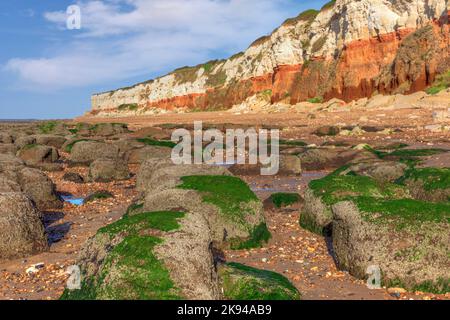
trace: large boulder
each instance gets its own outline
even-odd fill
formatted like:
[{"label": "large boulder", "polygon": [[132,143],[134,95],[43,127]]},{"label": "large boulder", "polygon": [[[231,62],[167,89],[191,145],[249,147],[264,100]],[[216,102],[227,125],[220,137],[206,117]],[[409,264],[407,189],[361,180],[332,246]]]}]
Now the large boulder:
[{"label": "large boulder", "polygon": [[74,145],[71,151],[70,160],[71,164],[78,165],[89,165],[93,162],[98,159],[117,159],[119,156],[119,149],[117,146],[110,144],[94,141],[80,141]]},{"label": "large boulder", "polygon": [[280,155],[280,161],[279,174],[294,175],[300,175],[302,172],[302,167],[300,158],[296,155]]},{"label": "large boulder", "polygon": [[16,154],[17,150],[17,147],[13,144],[6,144],[2,143],[1,145],[0,143],[0,153],[4,154],[2,153]]},{"label": "large boulder", "polygon": [[[216,264],[219,260],[218,251],[226,244],[236,244],[237,248],[258,246],[267,239],[268,232],[265,227],[261,204],[247,186],[240,179],[228,176],[203,176],[205,180],[197,180],[201,175],[188,179],[181,178],[184,186],[173,189],[165,189],[157,193],[148,193],[143,210],[131,210],[119,221],[99,230],[82,251],[79,261],[82,273],[82,290],[66,291],[62,298],[67,299],[225,299],[240,291],[239,284],[252,282],[252,287],[267,299],[271,298],[263,292],[275,292],[275,284],[270,281],[267,273],[261,278],[247,270],[245,279],[234,282],[235,277],[227,272],[219,273]],[[196,190],[197,187],[219,188],[210,192]],[[210,202],[205,199],[206,193],[213,195],[215,199]],[[298,298],[298,294],[283,296],[287,298]],[[274,286],[274,291],[263,289],[267,286]],[[292,285],[286,280],[285,285],[292,289]],[[280,279],[280,274],[272,277]],[[252,298],[250,293],[244,297]]]},{"label": "large boulder", "polygon": [[127,133],[129,132],[128,128],[126,124],[114,123],[101,123],[93,125],[90,129],[90,131],[91,135],[104,136],[111,136],[119,134]]},{"label": "large boulder", "polygon": [[14,139],[12,135],[10,133],[6,132],[0,132],[0,143],[9,144],[10,144],[14,143]]},{"label": "large boulder", "polygon": [[63,136],[51,134],[41,134],[39,135],[35,135],[36,143],[36,144],[50,146],[59,149],[63,146],[67,139]]},{"label": "large boulder", "polygon": [[117,159],[98,159],[91,163],[89,170],[89,180],[97,182],[109,182],[119,180],[126,180],[130,178],[130,174],[128,166],[124,160],[119,158]]},{"label": "large boulder", "polygon": [[26,136],[21,136],[16,139],[14,143],[18,149],[22,149],[24,146],[36,144],[36,137],[32,135],[24,135]]},{"label": "large boulder", "polygon": [[17,174],[18,171],[25,167],[25,163],[19,158],[14,155],[10,154],[0,154],[0,172],[11,180],[16,181],[18,177]]},{"label": "large boulder", "polygon": [[129,164],[141,164],[145,161],[149,159],[170,159],[172,151],[171,148],[156,146],[144,146],[146,147],[135,149],[129,150],[126,154],[126,158]]},{"label": "large boulder", "polygon": [[437,293],[448,293],[450,289],[449,251],[450,245],[450,203],[434,204],[409,199],[387,200],[372,198],[337,203],[332,207],[333,217],[333,247],[338,265],[341,269],[349,271],[353,276],[362,279],[367,279],[367,271],[370,266],[380,269],[381,281],[386,286],[402,287],[412,291],[425,291]]},{"label": "large boulder", "polygon": [[137,189],[140,191],[145,193],[150,192],[154,192],[175,187],[181,183],[180,179],[182,176],[193,175],[232,175],[226,168],[216,166],[202,165],[174,165],[170,160],[162,162],[158,164],[159,160],[154,160],[152,161],[146,161],[141,167],[137,176]]},{"label": "large boulder", "polygon": [[40,145],[28,145],[19,150],[18,155],[26,164],[30,166],[34,166],[43,163],[53,163],[59,159],[59,154],[56,148],[48,146]]},{"label": "large boulder", "polygon": [[372,177],[374,179],[382,183],[395,181],[404,175],[405,171],[408,167],[406,164],[398,162],[392,161],[373,160],[369,161],[364,161],[356,163],[350,166],[347,170],[347,172],[353,172],[359,175]]},{"label": "large boulder", "polygon": [[44,251],[48,249],[48,244],[43,225],[40,219],[40,215],[32,203],[24,194],[17,192],[9,192],[7,193],[0,193],[0,207],[2,208],[0,214],[0,259],[10,259],[24,257]]},{"label": "large boulder", "polygon": [[320,179],[314,180],[309,183],[308,188],[305,193],[305,202],[300,215],[300,225],[304,228],[318,234],[326,233],[331,230],[333,219],[331,211],[331,206],[336,203],[345,200],[360,197],[393,198],[409,198],[408,190],[402,186],[392,183],[378,181],[369,176],[359,175],[352,171],[349,171],[347,166],[345,166]]},{"label": "large boulder", "polygon": [[36,204],[37,208],[40,210],[55,209],[59,209],[63,207],[63,202],[61,198],[56,194],[55,186],[45,173],[37,169],[29,168],[24,168],[18,172],[18,179],[21,186],[23,192],[29,196]]},{"label": "large boulder", "polygon": [[398,179],[399,182],[407,187],[413,197],[420,200],[436,202],[444,202],[450,200],[450,168],[409,168],[402,177]]},{"label": "large boulder", "polygon": [[271,271],[257,269],[244,265],[236,263],[226,263],[222,264],[218,264],[218,271],[221,282],[221,288],[225,299],[230,300],[297,300],[301,299],[301,295],[297,289],[290,283],[288,279],[281,275]]},{"label": "large boulder", "polygon": [[126,138],[111,142],[115,145],[118,146],[120,155],[123,155],[132,150],[139,149],[145,147],[145,144],[141,142],[134,138]]},{"label": "large boulder", "polygon": [[301,161],[302,167],[306,170],[319,170],[331,168],[338,167],[342,165],[342,161],[339,160],[339,151],[336,149],[308,149],[299,155]]},{"label": "large boulder", "polygon": [[16,181],[12,180],[6,176],[2,174],[0,174],[0,192],[19,192],[21,191],[21,187],[20,186]]}]

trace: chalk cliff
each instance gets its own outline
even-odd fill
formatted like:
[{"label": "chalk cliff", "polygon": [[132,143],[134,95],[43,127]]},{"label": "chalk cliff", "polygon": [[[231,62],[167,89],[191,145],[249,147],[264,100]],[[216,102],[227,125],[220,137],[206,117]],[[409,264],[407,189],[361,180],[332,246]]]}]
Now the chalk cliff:
[{"label": "chalk cliff", "polygon": [[449,6],[445,0],[337,0],[326,4],[320,11],[310,10],[286,21],[269,35],[260,38],[250,45],[248,49],[225,60],[212,61],[193,67],[180,68],[165,76],[129,87],[93,95],[91,115],[144,114],[173,111],[180,112],[189,111],[229,109],[257,94],[265,94],[273,103],[281,101],[292,104],[312,98],[325,99],[337,98],[348,101],[376,94],[411,93],[425,88],[433,82],[436,75],[444,72],[450,68]]}]

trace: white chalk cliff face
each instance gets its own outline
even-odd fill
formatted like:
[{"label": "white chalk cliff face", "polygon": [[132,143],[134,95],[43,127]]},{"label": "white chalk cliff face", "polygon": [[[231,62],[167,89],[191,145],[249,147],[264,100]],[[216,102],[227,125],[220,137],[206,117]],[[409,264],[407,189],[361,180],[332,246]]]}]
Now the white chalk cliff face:
[{"label": "white chalk cliff face", "polygon": [[258,39],[244,52],[235,55],[226,60],[212,61],[199,66],[182,68],[160,78],[133,86],[92,96],[92,114],[107,115],[118,111],[136,114],[155,112],[228,109],[254,95],[264,91],[270,94],[272,102],[283,100],[293,104],[314,97],[329,99],[334,97],[346,100],[351,100],[371,95],[375,92],[384,93],[408,93],[420,90],[431,84],[436,75],[450,68],[448,7],[446,0],[333,0],[319,11],[309,10],[287,21],[270,35]]}]

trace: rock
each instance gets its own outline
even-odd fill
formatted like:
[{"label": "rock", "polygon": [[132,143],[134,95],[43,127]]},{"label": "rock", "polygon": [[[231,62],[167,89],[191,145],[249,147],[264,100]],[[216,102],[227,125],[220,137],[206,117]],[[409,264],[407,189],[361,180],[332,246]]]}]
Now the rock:
[{"label": "rock", "polygon": [[124,133],[128,133],[129,132],[128,128],[126,124],[112,123],[100,123],[93,125],[90,129],[90,134],[100,136],[111,136]]},{"label": "rock", "polygon": [[93,162],[98,159],[117,159],[119,155],[119,148],[114,145],[100,142],[92,141],[82,141],[75,144],[72,149],[70,157],[70,163],[76,165],[89,165]]},{"label": "rock", "polygon": [[0,173],[7,177],[11,180],[15,181],[18,179],[17,172],[23,168],[25,167],[25,163],[19,158],[14,155],[8,154],[0,154]]},{"label": "rock", "polygon": [[119,154],[123,155],[132,150],[139,149],[145,147],[145,143],[140,142],[133,138],[124,138],[126,139],[122,139],[115,141],[111,143],[119,147]]},{"label": "rock", "polygon": [[13,136],[7,132],[0,132],[0,143],[5,144],[13,144],[14,142]]},{"label": "rock", "polygon": [[405,220],[401,218],[402,211],[390,211],[388,218],[382,213],[375,210],[362,214],[357,204],[348,201],[338,203],[332,206],[333,220],[333,247],[338,265],[340,269],[349,271],[350,274],[360,279],[367,278],[366,271],[369,266],[376,266],[380,268],[382,277],[381,281],[386,285],[401,283],[403,288],[412,290],[416,287],[426,284],[428,290],[444,293],[447,289],[450,275],[448,268],[448,248],[450,247],[448,215],[440,221],[435,218],[431,219],[423,218],[424,211],[435,210],[430,207],[421,210],[417,204],[414,214],[418,217]]},{"label": "rock", "polygon": [[21,192],[21,188],[19,184],[16,182],[10,179],[2,174],[0,174],[0,193],[7,192]]},{"label": "rock", "polygon": [[448,110],[440,110],[434,111],[432,115],[433,117],[433,121],[436,123],[441,123],[450,122],[450,108],[446,109]]},{"label": "rock", "polygon": [[389,288],[388,287],[387,292],[392,295],[397,294],[403,294],[408,292],[405,289],[401,288]]},{"label": "rock", "polygon": [[17,151],[17,147],[13,144],[0,144],[0,153],[8,153],[13,154],[15,155]]},{"label": "rock", "polygon": [[58,135],[43,134],[39,135],[35,135],[35,138],[36,144],[50,146],[59,149],[63,146],[66,141],[65,137]]},{"label": "rock", "polygon": [[341,129],[335,126],[321,126],[312,133],[318,136],[334,136],[338,134],[339,134],[340,130]]},{"label": "rock", "polygon": [[314,191],[308,188],[305,193],[305,200],[304,205],[301,211],[300,220],[300,225],[305,229],[320,235],[327,233],[331,230],[331,225],[333,220],[332,213],[330,207],[323,203],[322,199],[315,195]]},{"label": "rock", "polygon": [[301,175],[302,171],[301,161],[299,157],[295,155],[280,155],[280,163],[279,174],[296,175]]},{"label": "rock", "polygon": [[125,156],[129,164],[140,164],[149,159],[155,158],[156,159],[170,159],[172,151],[171,148],[156,146],[145,146],[145,147],[128,151]]},{"label": "rock", "polygon": [[45,264],[43,263],[40,263],[32,265],[25,270],[26,274],[31,275],[38,273],[43,267],[44,269]]},{"label": "rock", "polygon": [[359,152],[351,151],[346,151],[342,152],[336,149],[324,149],[308,149],[304,152],[298,155],[299,156],[303,169],[308,171],[317,170],[329,169],[341,167],[343,165],[354,159],[358,156]]},{"label": "rock", "polygon": [[386,95],[387,96],[378,94],[369,99],[369,100],[365,107],[368,109],[377,108],[383,108],[388,107],[392,105],[395,99],[394,96]]},{"label": "rock", "polygon": [[109,182],[119,180],[126,180],[130,178],[130,174],[127,163],[121,159],[98,159],[91,163],[89,170],[89,180],[97,182]]},{"label": "rock", "polygon": [[73,182],[76,183],[80,184],[84,183],[84,179],[80,174],[72,172],[67,172],[69,173],[65,173],[62,179],[65,181]]},{"label": "rock", "polygon": [[43,225],[40,219],[40,215],[32,203],[24,194],[17,192],[10,192],[8,193],[0,193],[0,206],[2,209],[0,215],[0,259],[8,259],[19,258],[42,252],[48,250],[48,244]]},{"label": "rock", "polygon": [[407,187],[412,197],[415,199],[432,202],[447,202],[450,198],[450,168],[409,168],[399,180],[403,184]]},{"label": "rock", "polygon": [[111,198],[114,198],[114,195],[108,191],[104,190],[100,190],[102,191],[97,191],[89,195],[84,199],[84,203],[88,203],[93,201]]},{"label": "rock", "polygon": [[59,157],[58,151],[53,147],[46,146],[40,145],[29,145],[22,148],[18,153],[18,155],[27,165],[32,166],[42,163],[51,163],[57,161]]},{"label": "rock", "polygon": [[154,192],[172,188],[181,183],[180,179],[182,176],[195,175],[232,175],[226,168],[214,166],[202,165],[175,165],[170,162],[164,162],[159,165],[154,165],[155,161],[151,162],[146,161],[144,166],[141,167],[137,176],[137,190],[146,193]]},{"label": "rock", "polygon": [[36,140],[35,136],[30,135],[28,136],[22,136],[16,139],[14,143],[18,149],[21,149],[25,147],[26,146],[36,144]]},{"label": "rock", "polygon": [[35,203],[39,210],[58,209],[63,208],[63,202],[60,197],[56,193],[55,186],[51,180],[41,171],[37,169],[28,168],[24,168],[18,172],[19,182],[21,186],[23,192],[29,196]]},{"label": "rock", "polygon": [[408,166],[402,163],[393,161],[386,161],[377,160],[371,161],[359,162],[350,166],[347,170],[343,171],[342,174],[346,174],[349,172],[354,172],[359,175],[368,176],[382,183],[393,182],[403,176]]},{"label": "rock", "polygon": [[221,281],[221,286],[225,300],[300,300],[301,295],[297,289],[290,283],[288,279],[281,275],[270,271],[257,269],[244,265],[236,263],[230,263],[226,264],[219,264],[218,269]]},{"label": "rock", "polygon": [[137,190],[144,192],[148,189],[147,186],[149,182],[152,178],[156,171],[165,167],[169,167],[174,165],[172,161],[168,159],[164,160],[156,159],[149,159],[143,162],[138,171],[137,176],[136,186]]}]

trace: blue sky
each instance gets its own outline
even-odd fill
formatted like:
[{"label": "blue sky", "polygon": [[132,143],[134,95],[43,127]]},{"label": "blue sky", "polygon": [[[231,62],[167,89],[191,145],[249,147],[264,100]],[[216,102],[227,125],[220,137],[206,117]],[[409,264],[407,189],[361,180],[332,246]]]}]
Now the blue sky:
[{"label": "blue sky", "polygon": [[[102,0],[84,0],[80,1],[58,0],[16,0],[0,2],[0,37],[2,45],[0,52],[0,119],[46,119],[71,118],[82,114],[90,108],[90,94],[101,92],[147,80],[166,73],[180,66],[195,65],[211,59],[224,58],[243,50],[255,39],[269,33],[287,18],[292,17],[309,8],[320,8],[327,0]],[[66,8],[74,3],[81,8],[81,30],[68,30],[66,26]]]}]

